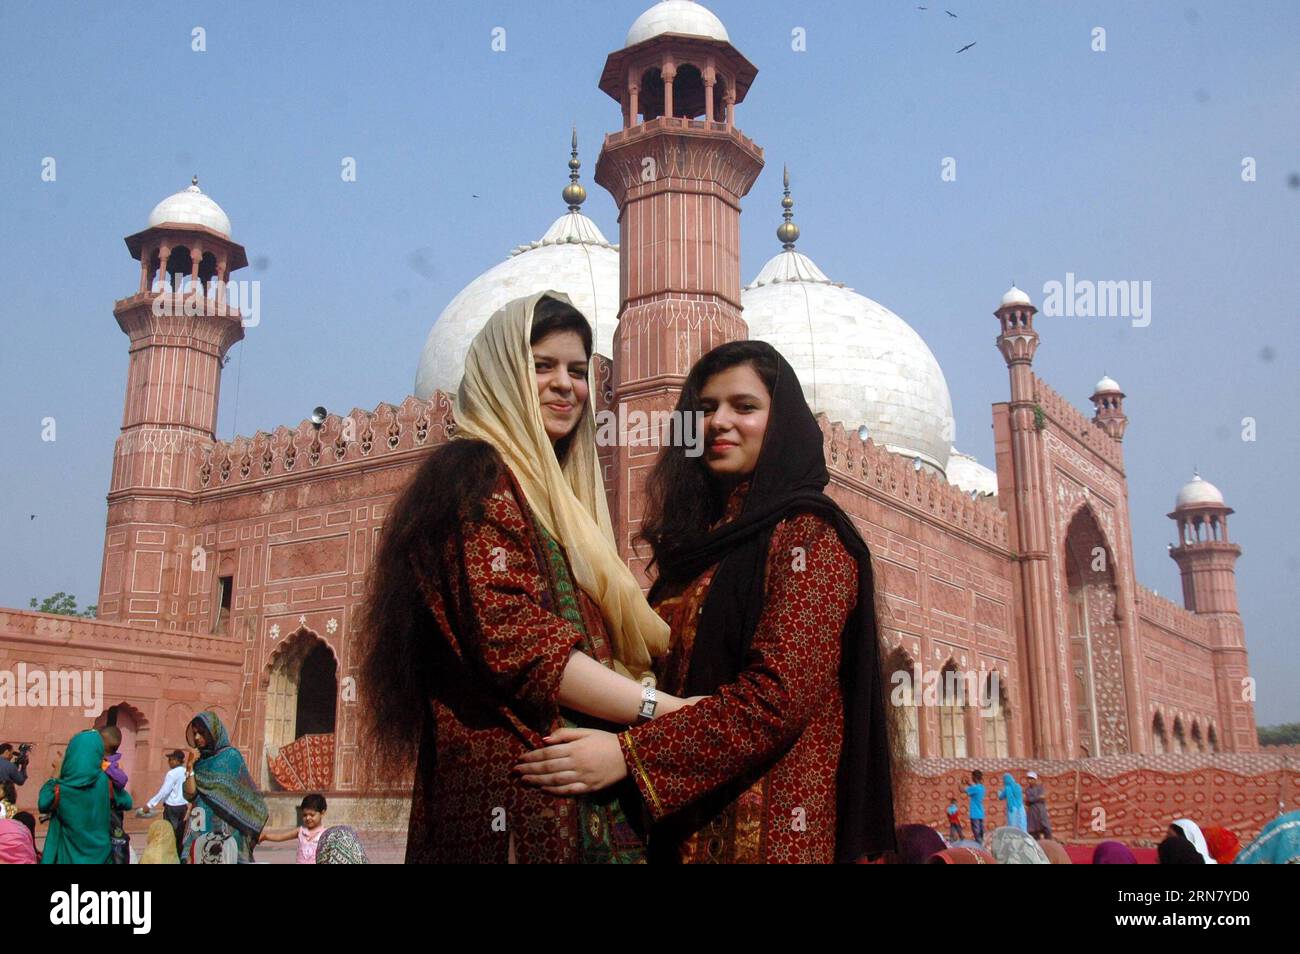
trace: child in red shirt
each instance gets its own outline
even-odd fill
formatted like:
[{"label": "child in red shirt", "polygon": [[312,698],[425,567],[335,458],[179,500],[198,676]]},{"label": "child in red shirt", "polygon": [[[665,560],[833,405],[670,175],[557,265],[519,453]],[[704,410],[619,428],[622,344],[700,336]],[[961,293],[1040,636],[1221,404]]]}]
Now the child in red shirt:
[{"label": "child in red shirt", "polygon": [[950,843],[962,840],[963,834],[960,813],[956,796],[952,796],[946,811],[949,827],[949,841]]}]

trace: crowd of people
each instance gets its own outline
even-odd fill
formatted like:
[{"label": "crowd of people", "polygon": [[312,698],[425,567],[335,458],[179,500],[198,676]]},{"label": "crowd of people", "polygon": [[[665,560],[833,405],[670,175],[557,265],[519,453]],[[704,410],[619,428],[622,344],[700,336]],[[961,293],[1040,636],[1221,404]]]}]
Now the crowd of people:
[{"label": "crowd of people", "polygon": [[[1020,784],[1011,772],[1004,773],[1002,787],[997,794],[998,799],[1006,803],[1007,827],[1025,832],[1037,840],[1052,840],[1052,832],[1045,791],[1037,773],[1033,770],[1026,772],[1024,786]],[[972,770],[969,783],[963,790],[969,801],[969,816],[972,840],[979,844],[983,843],[986,814],[985,799],[987,792],[981,770]],[[949,840],[954,842],[963,840],[963,827],[957,795],[952,795],[946,810]]]},{"label": "crowd of people", "polygon": [[136,815],[149,819],[160,803],[164,814],[148,825],[145,848],[137,854],[126,830],[126,814],[134,807],[119,750],[123,738],[115,725],[78,732],[70,740],[61,759],[51,764],[52,777],[41,786],[37,808],[47,825],[43,846],[37,848],[37,820],[30,812],[14,811],[13,785],[26,783],[26,761],[8,758],[12,745],[2,746],[8,771],[0,767],[6,789],[0,826],[0,864],[171,864],[252,863],[258,843],[298,839],[298,864],[369,863],[357,832],[348,826],[325,827],[326,801],[318,792],[307,795],[299,807],[303,824],[287,831],[267,831],[267,803],[217,714],[204,710],[187,725],[188,750],[176,749],[166,754],[168,769],[160,789]]},{"label": "crowd of people", "polygon": [[[1103,841],[1093,846],[1081,846],[1072,853],[1051,837],[1037,837],[1010,824],[994,829],[987,848],[982,838],[962,838],[950,828],[947,840],[928,825],[912,824],[897,829],[897,850],[880,858],[881,862],[899,864],[1139,864],[1138,855],[1121,841]],[[1245,849],[1236,834],[1218,824],[1202,830],[1192,819],[1176,819],[1155,851],[1159,864],[1300,864],[1300,811],[1291,811],[1275,817]]]},{"label": "crowd of people", "polygon": [[[1073,853],[1039,826],[1035,835],[1013,823],[995,828],[985,848],[982,825],[974,827],[972,839],[963,838],[960,823],[954,821],[955,796],[947,809],[949,837],[945,839],[934,828],[920,823],[901,826],[896,833],[897,849],[878,860],[884,863],[921,864],[1139,864],[1139,858],[1131,847],[1117,840],[1107,840],[1095,845],[1076,847]],[[1265,826],[1258,835],[1244,850],[1237,835],[1223,826],[1199,827],[1192,819],[1178,818],[1171,823],[1155,852],[1159,864],[1300,864],[1300,810],[1280,814]],[[974,804],[982,793],[971,795]],[[980,785],[978,778],[972,780],[972,787]]]},{"label": "crowd of people", "polygon": [[[970,772],[969,784],[961,790],[969,802],[970,837],[966,839],[957,795],[952,795],[946,808],[947,839],[926,825],[909,825],[898,829],[899,850],[894,859],[906,863],[1074,863],[1066,849],[1053,837],[1044,787],[1035,771],[1026,771],[1023,786],[1011,772],[1004,773],[997,799],[1005,803],[1006,824],[993,831],[988,851],[985,847],[986,790],[981,769]],[[1167,864],[1300,863],[1300,812],[1284,813],[1266,827],[1245,852],[1236,834],[1221,825],[1202,828],[1188,818],[1175,819],[1157,848],[1158,862]],[[1122,842],[1110,840],[1093,846],[1088,861],[1094,864],[1138,863],[1135,853]]]},{"label": "crowd of people", "polygon": [[[635,438],[662,448],[643,469],[645,498],[636,543],[649,549],[650,591],[645,594],[614,538],[591,391],[593,335],[590,323],[561,292],[544,292],[510,301],[488,319],[470,346],[455,399],[453,435],[425,456],[390,506],[369,573],[352,651],[364,695],[360,739],[368,777],[383,785],[413,776],[407,862],[756,863],[903,861],[1046,863],[1068,855],[1053,837],[1043,788],[1035,774],[1005,774],[998,793],[1008,819],[984,848],[985,786],[978,770],[966,788],[973,839],[965,841],[956,796],[948,806],[949,843],[927,826],[896,827],[895,790],[900,730],[887,699],[876,576],[871,551],[857,526],[829,494],[825,439],[792,365],[768,342],[733,339],[710,349],[688,371],[665,432]],[[314,794],[303,800],[299,830],[268,833],[266,804],[216,714],[204,711],[188,725],[189,752],[172,752],[145,856],[166,862],[250,862],[258,842],[298,839],[300,861],[365,860],[354,831],[324,827],[325,800]],[[40,808],[52,817],[42,860],[105,861],[123,856],[121,814],[131,807],[111,740],[92,730],[74,737],[58,775],[42,788]],[[1162,847],[1161,860],[1209,860],[1199,828],[1181,818]],[[1266,831],[1241,857],[1294,860],[1299,821]],[[1123,861],[1123,845],[1098,847],[1100,863]]]}]

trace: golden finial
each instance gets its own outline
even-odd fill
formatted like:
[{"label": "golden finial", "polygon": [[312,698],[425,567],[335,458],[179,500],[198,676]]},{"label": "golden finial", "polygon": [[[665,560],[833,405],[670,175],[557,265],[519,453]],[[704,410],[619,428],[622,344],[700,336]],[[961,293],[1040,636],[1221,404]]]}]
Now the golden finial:
[{"label": "golden finial", "polygon": [[576,124],[572,130],[571,151],[571,157],[568,163],[570,171],[570,183],[563,189],[562,196],[567,204],[570,212],[578,212],[586,197],[586,190],[579,182],[579,170],[581,165],[578,155]]},{"label": "golden finial", "polygon": [[776,231],[777,237],[783,244],[783,248],[788,251],[793,250],[800,233],[798,226],[793,223],[792,218],[793,201],[790,195],[788,165],[783,170],[784,195],[781,203],[783,210],[783,222]]}]

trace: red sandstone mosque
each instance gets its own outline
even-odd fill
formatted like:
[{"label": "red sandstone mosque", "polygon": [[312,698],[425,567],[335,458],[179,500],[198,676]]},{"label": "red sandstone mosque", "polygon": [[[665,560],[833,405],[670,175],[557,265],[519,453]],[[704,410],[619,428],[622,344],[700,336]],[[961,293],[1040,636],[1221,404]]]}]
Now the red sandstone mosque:
[{"label": "red sandstone mosque", "polygon": [[[1172,810],[1200,810],[1244,832],[1257,828],[1300,790],[1296,765],[1258,752],[1247,655],[1234,582],[1237,556],[1223,494],[1199,475],[1170,492],[1183,605],[1162,598],[1136,581],[1123,441],[1127,419],[1122,387],[1103,375],[1082,412],[1032,370],[1041,335],[1031,297],[1013,286],[987,319],[1009,374],[1008,398],[991,406],[996,458],[990,469],[952,446],[952,405],[943,373],[926,343],[901,317],[822,272],[798,242],[787,176],[778,250],[747,285],[740,274],[741,203],[764,165],[763,149],[741,132],[741,108],[758,74],[713,13],[690,0],[663,0],[641,15],[606,63],[598,85],[619,107],[620,124],[605,136],[594,174],[618,205],[619,242],[613,245],[583,212],[576,135],[563,213],[544,233],[468,283],[432,325],[411,396],[373,409],[330,414],[223,442],[214,437],[224,356],[245,330],[227,283],[248,261],[224,211],[195,184],[161,201],[125,245],[138,266],[134,289],[112,309],[129,343],[123,421],[113,454],[97,620],[0,608],[0,652],[6,668],[104,670],[104,722],[119,725],[137,802],[151,795],[194,712],[211,707],[225,720],[283,821],[304,790],[326,791],[336,820],[400,827],[405,799],[363,795],[356,762],[357,714],[366,690],[355,682],[354,628],[365,577],[391,499],[426,453],[454,433],[451,399],[470,338],[506,300],[552,287],[566,293],[596,327],[596,407],[667,412],[692,362],[720,342],[754,336],[774,343],[794,365],[823,427],[832,494],[856,521],[874,553],[892,671],[999,674],[990,708],[956,696],[905,709],[906,741],[917,785],[904,804],[912,820],[935,821],[965,771],[1036,767],[1047,783],[1057,826],[1083,833],[1099,803],[1109,812],[1108,837],[1144,837],[1161,831]],[[658,447],[626,442],[602,450],[619,547],[638,572],[646,560],[632,545],[642,507],[641,481]],[[79,709],[0,709],[0,736],[56,749],[87,722]],[[207,294],[203,309],[182,305]],[[38,781],[48,757],[33,760]]]}]

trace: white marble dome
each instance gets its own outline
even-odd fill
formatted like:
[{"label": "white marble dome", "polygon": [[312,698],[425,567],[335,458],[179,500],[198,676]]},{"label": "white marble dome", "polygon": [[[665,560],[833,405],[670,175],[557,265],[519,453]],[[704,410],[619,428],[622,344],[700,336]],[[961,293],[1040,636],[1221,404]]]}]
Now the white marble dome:
[{"label": "white marble dome", "polygon": [[228,217],[218,204],[200,190],[195,176],[189,187],[166,198],[155,206],[148,219],[148,228],[168,224],[179,224],[203,226],[226,238],[231,237],[231,224]]},{"label": "white marble dome", "polygon": [[853,431],[865,424],[872,441],[894,452],[921,459],[923,466],[944,473],[954,435],[952,404],[943,371],[923,339],[904,320],[880,304],[827,277],[807,256],[789,247],[770,259],[742,295],[743,313],[751,338],[767,341],[779,350],[796,370],[810,407]]},{"label": "white marble dome", "polygon": [[442,311],[428,334],[417,370],[414,393],[422,401],[438,389],[454,394],[458,388],[471,341],[496,310],[513,299],[551,289],[565,293],[592,325],[595,351],[609,358],[612,353],[612,342],[620,301],[618,246],[608,242],[595,223],[580,212],[570,211],[557,218],[541,239],[516,248],[506,260],[484,272],[462,289]]},{"label": "white marble dome", "polygon": [[1113,392],[1122,392],[1122,390],[1117,382],[1108,376],[1104,375],[1096,384],[1093,394]]},{"label": "white marble dome", "polygon": [[950,452],[946,472],[948,482],[966,492],[973,492],[979,495],[996,496],[998,488],[997,472],[979,463],[974,456],[963,453],[953,447]]},{"label": "white marble dome", "polygon": [[633,23],[626,37],[625,49],[656,36],[667,33],[705,37],[730,43],[727,30],[718,17],[702,5],[691,0],[663,0],[642,13]]},{"label": "white marble dome", "polygon": [[1223,494],[1212,484],[1201,477],[1198,473],[1194,473],[1193,478],[1182,487],[1176,498],[1175,509],[1197,506],[1207,504],[1224,504]]},{"label": "white marble dome", "polygon": [[1001,297],[1001,305],[1020,304],[1018,305],[1031,304],[1030,297],[1023,291],[1014,285]]}]

